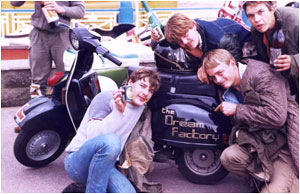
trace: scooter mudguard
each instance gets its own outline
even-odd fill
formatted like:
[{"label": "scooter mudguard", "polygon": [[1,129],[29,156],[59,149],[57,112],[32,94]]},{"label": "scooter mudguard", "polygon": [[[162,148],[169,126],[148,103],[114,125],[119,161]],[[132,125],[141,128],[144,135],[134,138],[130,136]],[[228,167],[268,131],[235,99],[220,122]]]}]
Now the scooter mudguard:
[{"label": "scooter mudguard", "polygon": [[23,130],[33,130],[48,127],[55,127],[57,126],[62,129],[67,127],[70,123],[69,118],[66,111],[65,105],[58,101],[52,98],[44,97],[46,96],[41,96],[31,100],[19,109],[14,117],[15,121],[20,127]]}]

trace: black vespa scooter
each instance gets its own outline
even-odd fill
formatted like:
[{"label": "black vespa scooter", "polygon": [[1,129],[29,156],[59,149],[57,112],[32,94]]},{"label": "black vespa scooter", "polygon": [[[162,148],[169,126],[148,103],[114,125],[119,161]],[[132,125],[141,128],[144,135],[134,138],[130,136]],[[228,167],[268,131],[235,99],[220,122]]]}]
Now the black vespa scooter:
[{"label": "black vespa scooter", "polygon": [[114,63],[120,66],[121,62],[110,54],[108,50],[101,45],[101,37],[96,33],[83,28],[71,28],[67,26],[70,30],[70,34],[69,38],[74,49],[79,51],[76,60],[75,60],[69,73],[57,73],[48,81],[50,86],[52,86],[52,91],[48,95],[35,98],[31,100],[18,110],[14,118],[21,130],[14,143],[14,153],[17,160],[22,164],[29,167],[41,167],[53,161],[61,155],[67,145],[68,141],[72,139],[92,99],[100,92],[100,88],[96,72],[91,69],[93,62],[93,53],[97,53],[104,62],[103,56]]}]

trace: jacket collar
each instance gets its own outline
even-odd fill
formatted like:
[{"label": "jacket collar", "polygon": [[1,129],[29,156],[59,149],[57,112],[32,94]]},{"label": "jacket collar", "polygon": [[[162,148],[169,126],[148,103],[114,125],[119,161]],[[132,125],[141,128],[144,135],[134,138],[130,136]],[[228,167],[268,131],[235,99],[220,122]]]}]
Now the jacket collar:
[{"label": "jacket collar", "polygon": [[203,29],[200,24],[196,21],[197,22],[199,27],[198,31],[202,40],[202,44],[201,47],[203,48],[199,48],[204,52],[206,52],[208,50],[207,46],[206,37]]}]

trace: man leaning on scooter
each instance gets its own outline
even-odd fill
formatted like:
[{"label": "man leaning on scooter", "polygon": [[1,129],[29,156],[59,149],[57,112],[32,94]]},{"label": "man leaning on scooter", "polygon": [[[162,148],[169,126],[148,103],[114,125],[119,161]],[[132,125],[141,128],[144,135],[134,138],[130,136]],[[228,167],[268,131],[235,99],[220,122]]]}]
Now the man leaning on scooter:
[{"label": "man leaning on scooter", "polygon": [[[229,171],[244,177],[248,177],[258,191],[273,193],[299,192],[298,167],[297,160],[293,161],[288,142],[288,137],[290,133],[299,132],[299,120],[298,105],[290,94],[289,88],[286,79],[268,65],[261,61],[251,59],[243,60],[244,64],[236,62],[234,58],[228,51],[221,49],[217,49],[206,53],[203,62],[203,66],[209,78],[216,84],[222,87],[222,101],[215,110],[223,113],[224,115],[233,117],[234,123],[229,139],[229,146],[223,152],[220,158],[222,165]],[[229,102],[223,97],[228,90],[235,90],[236,102]],[[297,145],[299,143],[293,142]]]}]

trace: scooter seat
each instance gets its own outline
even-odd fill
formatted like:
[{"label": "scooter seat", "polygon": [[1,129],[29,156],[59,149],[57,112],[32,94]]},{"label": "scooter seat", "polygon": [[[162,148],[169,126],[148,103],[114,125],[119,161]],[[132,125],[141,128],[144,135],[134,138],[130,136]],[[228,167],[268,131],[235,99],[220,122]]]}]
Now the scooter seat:
[{"label": "scooter seat", "polygon": [[161,79],[162,79],[162,85],[159,91],[160,92],[167,92],[179,94],[187,94],[191,95],[208,96],[215,97],[217,96],[217,92],[216,87],[211,81],[210,84],[206,84],[202,82],[197,78],[197,74],[194,72],[169,72],[159,71]]}]

